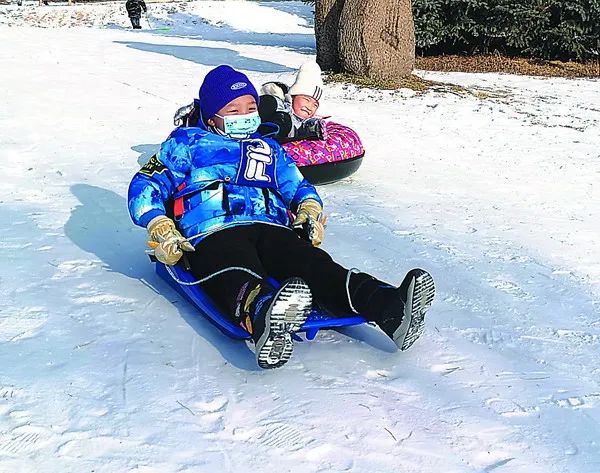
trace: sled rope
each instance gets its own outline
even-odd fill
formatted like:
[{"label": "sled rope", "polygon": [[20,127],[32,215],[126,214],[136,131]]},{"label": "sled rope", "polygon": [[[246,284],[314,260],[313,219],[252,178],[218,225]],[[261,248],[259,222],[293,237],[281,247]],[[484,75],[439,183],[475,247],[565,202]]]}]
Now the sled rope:
[{"label": "sled rope", "polygon": [[[207,281],[219,275],[229,271],[243,271],[259,279],[263,279],[260,275],[244,267],[228,267],[213,273],[199,280],[187,282],[179,279],[169,265],[165,265],[165,267],[170,276],[180,285],[189,286],[197,285]],[[361,271],[357,268],[351,268],[348,272],[346,279],[346,292],[349,306],[355,314],[359,314],[359,313],[352,304],[349,288],[350,278],[353,273],[358,273]]]},{"label": "sled rope", "polygon": [[236,270],[246,272],[255,277],[259,279],[263,279],[260,275],[246,268],[242,267],[231,267],[225,268],[209,275],[201,279],[194,281],[187,282],[179,279],[169,265],[165,265],[165,267],[170,276],[180,285],[189,286],[197,285],[207,281],[223,273]]},{"label": "sled rope", "polygon": [[361,271],[357,268],[351,268],[348,272],[346,279],[346,290],[348,301],[349,306],[351,309],[355,314],[359,314],[359,313],[354,307],[352,303],[350,293],[349,286],[350,282],[350,278],[353,273],[358,273]]}]

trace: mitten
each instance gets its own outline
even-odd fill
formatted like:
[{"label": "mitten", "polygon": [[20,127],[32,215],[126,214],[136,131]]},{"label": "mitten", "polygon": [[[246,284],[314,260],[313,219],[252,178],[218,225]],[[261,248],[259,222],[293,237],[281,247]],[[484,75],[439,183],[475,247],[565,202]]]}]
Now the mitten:
[{"label": "mitten", "polygon": [[307,199],[298,206],[296,217],[292,223],[292,228],[305,237],[311,242],[313,246],[317,247],[323,242],[326,219],[322,212],[322,208],[318,201],[311,199]]},{"label": "mitten", "polygon": [[148,223],[147,228],[150,238],[148,245],[153,251],[154,256],[161,262],[167,265],[175,265],[179,260],[183,254],[182,250],[187,251],[195,251],[194,246],[182,236],[171,219],[165,216],[157,216]]}]

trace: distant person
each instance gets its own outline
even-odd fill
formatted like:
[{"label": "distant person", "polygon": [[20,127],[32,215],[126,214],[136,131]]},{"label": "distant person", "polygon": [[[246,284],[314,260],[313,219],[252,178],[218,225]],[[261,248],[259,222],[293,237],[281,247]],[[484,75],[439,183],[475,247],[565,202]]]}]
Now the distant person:
[{"label": "distant person", "polygon": [[145,13],[147,12],[147,7],[144,0],[127,0],[126,5],[126,9],[132,25],[132,29],[141,29],[140,22],[142,11]]}]

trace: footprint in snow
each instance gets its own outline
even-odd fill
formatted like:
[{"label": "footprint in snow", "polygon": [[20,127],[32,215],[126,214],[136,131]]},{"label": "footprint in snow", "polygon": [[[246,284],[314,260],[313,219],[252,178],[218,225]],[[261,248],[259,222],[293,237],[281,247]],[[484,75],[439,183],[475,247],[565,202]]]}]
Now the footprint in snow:
[{"label": "footprint in snow", "polygon": [[20,308],[14,307],[8,312],[0,312],[0,342],[12,342],[35,336],[46,323],[48,319],[48,314],[45,307],[28,307]]}]

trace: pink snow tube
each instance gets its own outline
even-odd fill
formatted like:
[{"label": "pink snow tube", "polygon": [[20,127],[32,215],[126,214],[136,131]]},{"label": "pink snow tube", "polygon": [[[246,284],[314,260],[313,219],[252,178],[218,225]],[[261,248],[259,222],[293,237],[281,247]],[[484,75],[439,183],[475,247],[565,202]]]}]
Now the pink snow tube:
[{"label": "pink snow tube", "polygon": [[346,177],[353,173],[360,167],[365,152],[361,141],[355,131],[348,127],[331,121],[325,121],[324,140],[303,140],[286,143],[282,145],[288,154],[292,157],[307,180],[314,184],[321,184],[330,183]]}]

